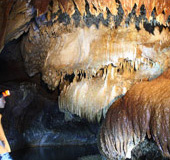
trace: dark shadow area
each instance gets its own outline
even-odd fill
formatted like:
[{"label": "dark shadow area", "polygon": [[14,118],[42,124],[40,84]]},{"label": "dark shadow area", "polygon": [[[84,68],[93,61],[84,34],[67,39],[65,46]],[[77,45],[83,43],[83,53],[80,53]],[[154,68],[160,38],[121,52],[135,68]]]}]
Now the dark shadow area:
[{"label": "dark shadow area", "polygon": [[98,150],[96,146],[65,146],[61,147],[37,147],[33,148],[25,149],[18,151],[12,152],[11,155],[13,159],[14,160],[76,160],[80,157],[84,156],[89,155],[99,154]]},{"label": "dark shadow area", "polygon": [[1,84],[5,82],[13,81],[17,81],[19,82],[24,81],[30,79],[24,70],[24,64],[21,56],[20,49],[20,43],[21,39],[20,38],[18,39],[13,41],[7,44],[4,48],[0,54],[0,82]]},{"label": "dark shadow area", "polygon": [[24,63],[23,58],[21,54],[20,45],[21,45],[22,37],[18,38],[20,39],[14,40],[12,41],[7,44],[6,44],[4,48],[0,54],[0,85],[12,85],[12,83],[21,83],[26,82],[30,83],[35,84],[38,86],[39,86],[39,92],[50,99],[57,100],[58,93],[58,89],[57,89],[54,91],[49,90],[47,84],[44,83],[41,78],[41,74],[40,73],[35,75],[36,76],[31,77],[26,73]]},{"label": "dark shadow area", "polygon": [[166,158],[162,156],[161,152],[156,144],[153,139],[148,139],[146,136],[146,139],[138,145],[132,150],[132,158],[130,159],[135,160],[169,160],[169,158]]}]

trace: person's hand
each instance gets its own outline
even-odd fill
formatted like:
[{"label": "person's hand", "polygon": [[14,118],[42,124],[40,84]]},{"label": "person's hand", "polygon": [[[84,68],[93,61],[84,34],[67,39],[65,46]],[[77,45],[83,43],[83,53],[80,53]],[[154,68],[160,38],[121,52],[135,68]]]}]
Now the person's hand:
[{"label": "person's hand", "polygon": [[4,108],[5,106],[5,104],[6,102],[4,97],[1,97],[0,100],[0,108]]}]

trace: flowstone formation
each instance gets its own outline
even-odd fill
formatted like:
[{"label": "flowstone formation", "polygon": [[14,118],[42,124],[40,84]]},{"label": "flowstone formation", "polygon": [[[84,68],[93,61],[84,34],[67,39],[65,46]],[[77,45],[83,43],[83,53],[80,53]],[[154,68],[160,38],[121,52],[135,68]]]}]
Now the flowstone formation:
[{"label": "flowstone formation", "polygon": [[101,128],[99,142],[101,153],[109,159],[120,159],[131,158],[131,152],[133,148],[143,141],[147,137],[154,140],[157,145],[162,153],[163,156],[170,158],[170,149],[169,151],[170,137],[169,133],[170,125],[170,109],[169,104],[170,100],[169,96],[170,90],[170,69],[161,76],[149,82],[143,82],[135,84],[126,94],[125,96],[117,100],[109,109],[105,120]]},{"label": "flowstone formation", "polygon": [[[105,116],[111,104],[122,107],[120,98],[125,95],[127,91],[133,89],[133,85],[142,81],[144,84],[149,85],[155,82],[157,77],[170,67],[170,0],[0,0],[0,12],[2,16],[0,20],[0,51],[12,41],[18,39],[22,56],[24,62],[25,70],[30,77],[40,75],[42,79],[51,91],[57,91],[56,98],[60,111],[64,111],[66,119],[69,119],[70,112],[86,119],[91,122],[101,122]],[[119,144],[111,131],[103,130],[105,139],[109,143],[101,142],[104,146],[102,151],[108,158],[116,156],[125,157],[130,154],[131,149],[134,145],[143,140],[143,133],[145,134],[146,126],[148,126],[153,134],[147,134],[153,138],[160,136],[155,132],[160,131],[159,125],[165,120],[153,115],[154,123],[148,125],[144,126],[134,120],[138,104],[135,105],[135,100],[131,107],[127,103],[127,109],[134,109],[134,113],[131,116],[131,121],[136,123],[135,127],[142,127],[141,129],[130,126],[131,130],[121,133],[123,139],[119,139]],[[119,114],[115,112],[112,118],[114,122],[109,122],[111,129],[116,120],[120,122],[115,126],[115,132],[120,129],[123,120]],[[152,107],[152,103],[147,102],[148,108],[141,108],[143,115],[137,117],[143,120],[151,107],[154,113],[161,111],[156,106]],[[160,142],[155,138],[158,145],[162,150],[163,155],[169,156],[164,142]],[[126,136],[130,136],[132,130],[135,131],[134,144],[128,144]],[[146,99],[153,99],[149,94],[151,90],[145,89],[148,91]],[[116,144],[112,147],[117,151],[110,153],[112,143]],[[157,89],[153,88],[152,96],[157,93]],[[165,81],[162,79],[162,86],[166,87]],[[109,138],[114,138],[111,144]],[[129,121],[126,116],[124,121]],[[122,143],[127,143],[123,145],[123,152],[122,149]],[[107,133],[109,132],[109,137],[106,137]],[[133,103],[133,93],[131,98]],[[115,115],[119,119],[114,119]],[[136,85],[142,90],[140,86]],[[154,80],[151,82],[147,81]]]},{"label": "flowstone formation", "polygon": [[[36,0],[29,0],[22,1],[18,0],[12,1],[7,1],[1,0],[0,7],[4,9],[1,10],[4,16],[1,20],[1,48],[10,41],[19,37],[24,33],[21,44],[21,50],[25,65],[26,71],[30,77],[41,72],[42,79],[48,86],[52,90],[59,89],[60,93],[58,99],[60,110],[69,111],[91,121],[100,121],[105,115],[111,104],[118,98],[125,94],[128,89],[137,81],[154,79],[159,75],[169,66],[170,46],[169,26],[170,18],[169,20],[170,5],[168,0],[161,1],[157,0],[147,1],[139,1],[131,0],[127,2],[123,0],[96,1],[84,0],[83,1],[75,0],[64,1],[58,0],[48,0],[44,1]],[[7,7],[3,8],[4,4]]]},{"label": "flowstone formation", "polygon": [[169,8],[169,2],[165,1],[162,3],[154,1],[149,3],[145,1],[131,1],[128,4],[123,1],[60,1],[55,0],[47,2],[41,3],[36,1],[27,2],[27,6],[33,6],[34,13],[34,17],[29,25],[29,31],[23,37],[21,49],[25,64],[26,70],[29,76],[33,76],[38,73],[42,73],[42,78],[51,90],[60,89],[59,102],[60,110],[69,111],[91,121],[100,121],[101,117],[104,117],[110,105],[119,97],[125,94],[128,89],[137,81],[154,79],[163,72],[169,65],[169,45],[170,41],[168,12]]}]

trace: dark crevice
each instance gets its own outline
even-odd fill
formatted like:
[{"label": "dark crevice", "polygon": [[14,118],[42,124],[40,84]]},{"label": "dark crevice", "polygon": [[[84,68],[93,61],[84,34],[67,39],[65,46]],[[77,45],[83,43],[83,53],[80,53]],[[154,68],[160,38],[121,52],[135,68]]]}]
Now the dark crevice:
[{"label": "dark crevice", "polygon": [[[10,9],[9,14],[10,15],[17,1],[14,1]],[[10,3],[11,3],[11,2],[10,1]]]},{"label": "dark crevice", "polygon": [[69,81],[71,83],[72,83],[75,76],[74,72],[73,74],[70,75],[68,74],[65,75],[64,80]]},{"label": "dark crevice", "polygon": [[51,0],[49,4],[50,7],[53,8],[53,0]]},{"label": "dark crevice", "polygon": [[161,26],[160,24],[159,29],[160,34],[163,30],[164,26],[162,25]]},{"label": "dark crevice", "polygon": [[169,16],[167,22],[170,23],[170,14]]},{"label": "dark crevice", "polygon": [[56,20],[60,22],[58,23],[63,23],[63,25],[67,25],[70,24],[71,19],[67,13],[62,13],[62,11],[59,15],[58,19]]},{"label": "dark crevice", "polygon": [[154,32],[155,26],[150,23],[146,22],[145,21],[143,25],[145,29],[145,30],[154,35]]},{"label": "dark crevice", "polygon": [[93,3],[92,6],[93,4],[93,10],[94,8],[97,12],[97,9]]}]

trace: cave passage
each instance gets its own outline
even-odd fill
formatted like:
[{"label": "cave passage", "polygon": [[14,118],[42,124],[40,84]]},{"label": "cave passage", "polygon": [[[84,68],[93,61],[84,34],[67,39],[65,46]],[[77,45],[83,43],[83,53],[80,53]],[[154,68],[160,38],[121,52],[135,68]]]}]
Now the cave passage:
[{"label": "cave passage", "polygon": [[2,114],[2,125],[11,148],[11,155],[14,160],[99,160],[103,158],[109,160],[124,160],[128,158],[132,160],[164,160],[170,157],[170,106],[170,26],[170,0],[0,0],[0,93],[6,90],[10,90],[11,95],[5,98],[6,104]]}]

